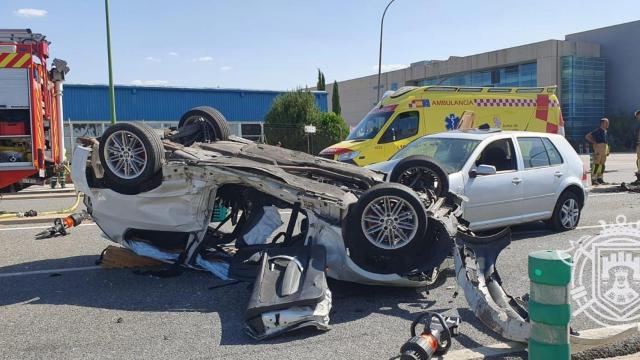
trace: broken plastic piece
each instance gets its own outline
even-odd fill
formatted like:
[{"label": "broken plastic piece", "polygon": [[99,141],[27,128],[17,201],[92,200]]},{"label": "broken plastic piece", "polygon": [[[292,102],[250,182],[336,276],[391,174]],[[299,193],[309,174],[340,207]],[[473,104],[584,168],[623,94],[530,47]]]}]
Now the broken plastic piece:
[{"label": "broken plastic piece", "polygon": [[261,259],[261,264],[248,307],[245,315],[246,323],[245,329],[248,334],[257,339],[264,339],[304,327],[312,326],[320,330],[329,330],[329,313],[331,306],[331,293],[328,288],[324,271],[326,253],[323,247],[319,246],[279,248],[267,250],[263,253]]}]

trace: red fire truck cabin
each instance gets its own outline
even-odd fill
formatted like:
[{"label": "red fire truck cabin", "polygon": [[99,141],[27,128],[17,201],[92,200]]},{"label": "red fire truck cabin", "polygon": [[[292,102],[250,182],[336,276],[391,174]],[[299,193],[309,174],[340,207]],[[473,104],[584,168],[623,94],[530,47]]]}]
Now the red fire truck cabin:
[{"label": "red fire truck cabin", "polygon": [[8,30],[0,29],[0,189],[19,182],[30,183],[42,183],[47,176],[53,174],[54,168],[64,162],[64,138],[62,120],[62,82],[68,69],[65,62],[57,59],[53,61],[55,67],[49,71],[46,66],[49,55],[49,43],[43,35],[33,33],[29,30]]}]

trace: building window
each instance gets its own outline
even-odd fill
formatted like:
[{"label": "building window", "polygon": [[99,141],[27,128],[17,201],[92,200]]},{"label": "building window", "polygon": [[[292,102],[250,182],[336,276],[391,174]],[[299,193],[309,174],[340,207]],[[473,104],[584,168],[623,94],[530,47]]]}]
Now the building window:
[{"label": "building window", "polygon": [[565,124],[565,131],[567,139],[574,144],[582,142],[585,134],[598,126],[600,119],[605,115],[605,69],[606,63],[604,58],[588,58],[573,56],[566,56],[562,58],[561,89],[561,107]]},{"label": "building window", "polygon": [[460,74],[448,75],[422,80],[418,82],[417,86],[434,85],[488,87],[533,87],[537,86],[537,62],[522,64],[488,70],[474,71]]},{"label": "building window", "polygon": [[242,123],[241,126],[242,137],[249,140],[260,142],[262,139],[262,125],[258,123]]}]

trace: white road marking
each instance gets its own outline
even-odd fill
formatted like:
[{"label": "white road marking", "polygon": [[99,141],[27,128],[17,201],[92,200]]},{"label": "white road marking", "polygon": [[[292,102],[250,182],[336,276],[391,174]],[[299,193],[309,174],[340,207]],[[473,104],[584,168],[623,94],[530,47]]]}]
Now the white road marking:
[{"label": "white road marking", "polygon": [[54,269],[40,270],[20,272],[8,273],[0,273],[0,278],[22,276],[36,275],[43,274],[61,273],[70,272],[84,271],[91,270],[96,270],[102,268],[99,266],[86,266],[84,267],[67,268],[59,269]]},{"label": "white road marking", "polygon": [[[22,230],[41,229],[43,229],[51,227],[51,225],[48,225],[44,226],[39,226],[21,227],[1,228],[0,227],[0,231],[5,231]],[[88,223],[84,224],[81,224],[76,227],[89,226],[94,226],[97,224],[93,223]]]},{"label": "white road marking", "polygon": [[[639,323],[633,323],[629,324],[582,330],[578,330],[583,340],[579,343],[572,342],[575,348],[580,348],[580,352],[603,343],[606,347],[607,341],[603,340],[610,337],[619,339],[613,342],[618,342],[625,336],[630,336],[637,333]],[[504,342],[491,345],[468,349],[458,350],[447,353],[445,357],[437,357],[437,359],[457,360],[458,359],[483,359],[488,356],[504,355],[521,351],[526,348],[526,344],[514,342]],[[630,357],[627,359],[636,359],[639,354],[633,354],[634,357]],[[635,328],[635,330],[628,330]],[[620,334],[627,333],[624,335]]]},{"label": "white road marking", "polygon": [[449,360],[466,359],[484,359],[485,357],[492,356],[501,355],[518,352],[524,350],[527,344],[514,342],[504,342],[470,349],[458,350],[449,352],[443,357],[434,357],[434,359],[445,359]]},{"label": "white road marking", "polygon": [[[557,233],[554,233],[550,230],[545,229],[525,230],[520,230],[514,229],[513,232],[514,235],[522,235],[533,234],[544,233],[548,233],[552,235]],[[601,223],[597,225],[591,225],[579,226],[574,229],[575,230],[591,229],[602,228],[602,227]]]},{"label": "white road marking", "polygon": [[588,229],[597,228],[602,228],[602,225],[600,224],[596,225],[594,225],[580,226],[576,227],[576,230]]},{"label": "white road marking", "polygon": [[624,191],[626,192],[617,192],[599,193],[591,193],[587,196],[590,197],[599,197],[603,196],[620,195],[629,195],[633,193],[628,192]]}]

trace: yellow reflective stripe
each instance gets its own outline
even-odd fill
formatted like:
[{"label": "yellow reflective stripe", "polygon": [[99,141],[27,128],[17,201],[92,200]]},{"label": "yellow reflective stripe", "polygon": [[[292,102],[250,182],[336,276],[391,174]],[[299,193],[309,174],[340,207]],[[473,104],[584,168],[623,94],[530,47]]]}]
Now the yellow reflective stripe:
[{"label": "yellow reflective stripe", "polygon": [[0,61],[0,68],[5,67],[8,63],[12,61],[15,56],[17,56],[17,53],[11,53],[13,54],[9,54],[4,60]]},{"label": "yellow reflective stripe", "polygon": [[30,54],[24,54],[20,60],[13,65],[14,68],[19,68],[29,60],[30,60],[31,56]]}]

